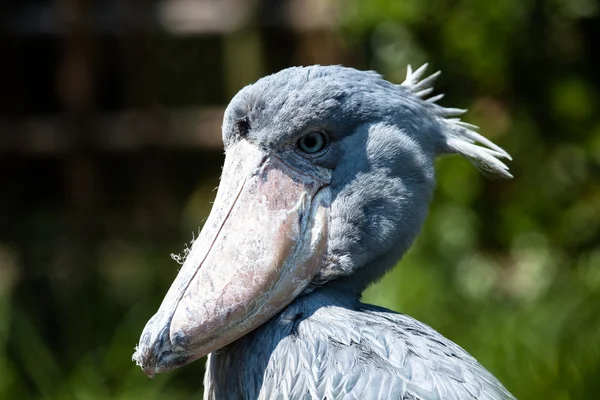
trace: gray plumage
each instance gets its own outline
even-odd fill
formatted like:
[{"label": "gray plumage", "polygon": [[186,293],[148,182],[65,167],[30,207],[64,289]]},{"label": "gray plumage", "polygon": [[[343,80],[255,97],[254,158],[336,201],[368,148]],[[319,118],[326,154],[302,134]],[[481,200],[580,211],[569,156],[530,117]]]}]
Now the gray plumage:
[{"label": "gray plumage", "polygon": [[352,295],[340,296],[339,291],[323,289],[300,298],[274,319],[236,342],[209,356],[205,378],[205,399],[445,399],[513,399],[510,393],[484,368],[459,346],[450,341],[428,326],[402,314],[395,313],[383,308],[359,303]]},{"label": "gray plumage", "polygon": [[299,298],[273,320],[225,348],[209,356],[205,381],[206,398],[242,399],[326,399],[507,399],[512,397],[494,377],[462,349],[429,327],[407,316],[357,302],[358,296],[366,286],[378,278],[396,262],[412,243],[426,215],[434,184],[433,160],[438,153],[461,153],[484,172],[509,177],[506,166],[497,158],[509,158],[507,153],[474,131],[472,126],[447,117],[462,114],[463,110],[445,108],[423,99],[437,74],[420,82],[425,66],[413,73],[409,70],[406,81],[400,85],[391,84],[375,73],[334,66],[330,67],[313,66],[305,68],[291,68],[262,79],[241,91],[228,107],[223,128],[225,146],[238,139],[233,130],[234,121],[247,117],[251,127],[248,138],[269,151],[278,151],[294,145],[300,136],[313,129],[324,129],[336,143],[320,163],[335,166],[332,180],[333,196],[329,259],[312,287],[328,286]]},{"label": "gray plumage", "polygon": [[223,138],[226,149],[240,139],[236,129],[236,122],[246,118],[251,128],[245,138],[269,152],[282,153],[293,151],[299,138],[312,130],[325,130],[332,141],[329,152],[313,161],[314,166],[332,169],[332,198],[328,259],[314,283],[318,285],[341,278],[358,294],[380,277],[401,258],[417,236],[427,213],[435,184],[433,162],[437,155],[448,153],[460,153],[486,174],[511,177],[500,158],[511,158],[506,152],[473,130],[474,126],[449,117],[465,111],[441,107],[433,101],[424,100],[417,95],[432,84],[431,77],[420,81],[426,68],[425,64],[414,73],[409,69],[406,81],[398,86],[388,82],[375,72],[335,66],[292,67],[261,79],[241,90],[232,100],[224,113]]},{"label": "gray plumage", "polygon": [[[396,264],[415,239],[425,219],[435,186],[434,161],[439,154],[454,153],[463,155],[484,173],[509,178],[508,169],[500,159],[511,159],[505,151],[476,132],[475,127],[456,118],[465,111],[438,105],[441,95],[426,99],[439,72],[423,79],[425,65],[413,72],[409,66],[406,81],[396,86],[375,73],[336,66],[291,67],[243,88],[232,100],[224,115],[223,136],[226,154],[222,196],[217,198],[208,232],[196,246],[155,317],[147,325],[134,358],[149,375],[178,367],[210,352],[205,379],[205,399],[513,399],[510,393],[483,367],[465,351],[429,327],[405,315],[358,302],[364,289]],[[242,209],[264,210],[278,231],[257,226],[257,238],[270,237],[274,244],[272,267],[263,268],[255,248],[265,249],[265,242],[247,242],[227,233],[221,234],[222,223],[235,229],[234,220]],[[235,290],[238,280],[224,276],[217,260],[216,253],[210,253],[214,242],[226,250],[225,265],[235,265],[230,274],[248,279],[248,285],[237,289],[245,294],[240,298]],[[314,154],[301,150],[299,142],[312,132],[321,132],[329,142]],[[284,182],[288,189],[302,194],[299,198],[277,194],[276,182]],[[248,159],[250,173],[235,173],[236,159]],[[229,307],[255,289],[259,300]],[[281,281],[297,283],[294,290],[281,291]],[[304,264],[284,264],[295,257],[310,260]],[[317,262],[306,256],[308,242]],[[206,283],[196,281],[196,273],[204,273]],[[227,248],[227,239],[242,245]],[[247,200],[228,202],[234,195]],[[280,269],[287,279],[271,273]],[[271,232],[282,232],[273,240]]]}]

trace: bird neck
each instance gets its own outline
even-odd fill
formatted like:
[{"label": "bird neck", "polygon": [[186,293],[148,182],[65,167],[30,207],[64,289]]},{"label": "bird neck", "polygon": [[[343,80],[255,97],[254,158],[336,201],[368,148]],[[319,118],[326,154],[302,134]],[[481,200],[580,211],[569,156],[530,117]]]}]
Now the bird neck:
[{"label": "bird neck", "polygon": [[330,291],[360,299],[365,289],[382,278],[388,272],[396,266],[410,247],[418,233],[413,233],[409,236],[405,236],[400,240],[387,252],[371,260],[367,263],[354,269],[348,274],[339,275],[332,279],[320,284],[319,287],[326,288]]}]

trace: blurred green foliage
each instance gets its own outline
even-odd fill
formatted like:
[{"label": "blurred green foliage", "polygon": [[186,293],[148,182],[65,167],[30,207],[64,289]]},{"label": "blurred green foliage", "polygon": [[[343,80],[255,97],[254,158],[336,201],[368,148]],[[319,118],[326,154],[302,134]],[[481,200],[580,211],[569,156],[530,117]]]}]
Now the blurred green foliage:
[{"label": "blurred green foliage", "polygon": [[599,70],[597,52],[599,3],[592,1],[455,1],[381,0],[369,1],[350,1],[344,9],[342,30],[350,45],[369,42],[372,55],[369,66],[400,82],[405,64],[429,61],[444,71],[438,86],[449,94],[441,103],[471,109],[465,119],[480,126],[482,132],[508,150],[515,160],[510,165],[516,179],[508,182],[490,182],[476,173],[466,161],[455,158],[442,159],[437,166],[439,186],[426,226],[414,247],[391,274],[368,290],[364,299],[408,314],[431,325],[464,347],[497,376],[520,399],[569,399],[596,398],[600,385],[600,166]]},{"label": "blurred green foliage", "polygon": [[[403,312],[425,322],[468,350],[520,399],[594,399],[600,391],[600,130],[599,108],[600,64],[596,47],[600,39],[600,4],[593,0],[510,0],[504,1],[468,0],[346,0],[341,2],[338,32],[348,50],[365,54],[365,66],[379,71],[392,81],[402,81],[406,64],[427,62],[444,72],[436,86],[448,95],[441,104],[471,109],[465,120],[480,126],[483,133],[512,153],[514,181],[486,181],[465,161],[453,156],[438,161],[439,185],[428,221],[416,243],[394,271],[368,290],[364,300]],[[133,231],[110,232],[108,239],[97,240],[65,234],[64,216],[49,206],[31,213],[24,221],[19,240],[33,252],[16,250],[9,242],[0,245],[0,399],[201,399],[203,368],[201,361],[149,381],[129,359],[147,317],[153,314],[176,273],[177,264],[168,261],[168,254],[178,249],[209,212],[213,188],[218,184],[218,169],[202,172],[202,182],[181,202],[171,225],[162,235]],[[21,264],[35,265],[26,282],[19,282]],[[186,59],[162,60],[163,64],[182,65]],[[119,210],[111,218],[117,219],[128,210]],[[92,272],[81,273],[73,265]]]}]

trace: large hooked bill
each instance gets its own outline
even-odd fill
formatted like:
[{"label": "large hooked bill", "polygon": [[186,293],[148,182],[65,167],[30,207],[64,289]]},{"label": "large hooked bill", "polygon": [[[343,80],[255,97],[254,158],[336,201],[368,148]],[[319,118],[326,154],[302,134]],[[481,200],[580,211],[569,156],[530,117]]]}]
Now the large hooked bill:
[{"label": "large hooked bill", "polygon": [[227,345],[266,322],[284,308],[305,289],[319,270],[326,250],[329,197],[329,190],[320,190],[327,187],[330,176],[320,168],[301,168],[302,160],[291,163],[276,155],[269,155],[244,139],[228,148],[218,193],[211,212],[203,229],[191,248],[180,271],[157,312],[149,321],[143,331],[133,358],[148,376],[180,367]]}]

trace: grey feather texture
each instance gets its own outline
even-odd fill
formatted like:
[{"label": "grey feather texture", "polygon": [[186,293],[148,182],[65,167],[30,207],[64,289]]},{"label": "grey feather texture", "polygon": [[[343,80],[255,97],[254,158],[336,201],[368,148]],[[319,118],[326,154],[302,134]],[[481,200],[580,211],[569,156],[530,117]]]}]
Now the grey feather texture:
[{"label": "grey feather texture", "polygon": [[[513,399],[510,393],[483,367],[462,349],[429,327],[407,316],[358,302],[362,291],[397,263],[417,236],[426,217],[435,185],[434,160],[441,153],[456,153],[464,156],[483,172],[502,177],[511,177],[502,159],[510,159],[508,153],[475,131],[476,127],[454,118],[466,111],[437,105],[442,95],[425,98],[433,93],[432,85],[439,72],[425,78],[425,65],[414,71],[409,66],[406,81],[396,86],[375,73],[336,66],[294,67],[264,78],[240,91],[232,100],[226,111],[223,124],[223,139],[226,150],[239,141],[245,140],[283,160],[299,156],[296,145],[300,137],[312,131],[325,132],[330,140],[328,150],[310,159],[310,166],[303,173],[310,174],[323,169],[332,177],[327,189],[330,196],[326,253],[318,274],[304,292],[276,317],[240,339],[210,355],[205,378],[205,399]],[[238,121],[244,121],[246,129],[240,135]]]},{"label": "grey feather texture", "polygon": [[407,316],[339,297],[338,293],[323,290],[300,299],[269,323],[222,350],[210,355],[207,366],[206,399],[427,399],[432,400],[455,399],[514,399],[495,378],[460,347],[446,339],[430,327]]}]

